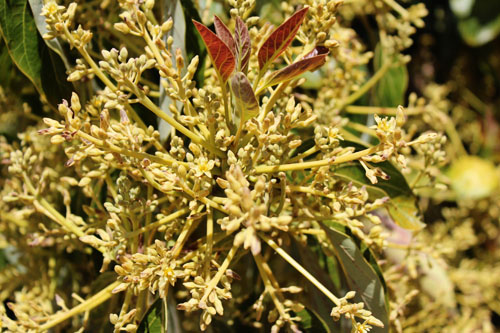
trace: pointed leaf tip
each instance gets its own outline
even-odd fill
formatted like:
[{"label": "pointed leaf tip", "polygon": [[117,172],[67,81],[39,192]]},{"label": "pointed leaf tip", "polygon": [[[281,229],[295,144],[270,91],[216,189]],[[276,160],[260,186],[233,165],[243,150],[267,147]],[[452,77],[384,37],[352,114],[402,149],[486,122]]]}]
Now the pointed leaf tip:
[{"label": "pointed leaf tip", "polygon": [[238,61],[238,70],[246,74],[248,67],[251,51],[251,42],[247,26],[239,16],[236,19],[235,31],[234,36],[236,53]]},{"label": "pointed leaf tip", "polygon": [[278,84],[285,81],[288,81],[306,72],[307,71],[311,71],[316,69],[324,64],[326,60],[326,56],[328,55],[328,49],[321,46],[319,46],[309,53],[302,59],[293,63],[286,67],[281,69],[274,72],[266,79],[266,83],[264,85],[261,89]]},{"label": "pointed leaf tip", "polygon": [[214,33],[204,25],[199,22],[192,20],[202,39],[208,50],[208,53],[215,68],[218,74],[224,82],[226,82],[235,69],[235,57],[232,51],[226,43]]},{"label": "pointed leaf tip", "polygon": [[231,33],[228,28],[222,21],[218,16],[214,16],[214,24],[216,32],[216,34],[229,48],[233,53],[233,55],[236,55],[235,42]]},{"label": "pointed leaf tip", "polygon": [[269,63],[273,61],[286,50],[286,49],[292,42],[305,17],[309,7],[305,7],[294,14],[273,31],[260,48],[258,54],[259,68],[262,69],[266,67]]}]

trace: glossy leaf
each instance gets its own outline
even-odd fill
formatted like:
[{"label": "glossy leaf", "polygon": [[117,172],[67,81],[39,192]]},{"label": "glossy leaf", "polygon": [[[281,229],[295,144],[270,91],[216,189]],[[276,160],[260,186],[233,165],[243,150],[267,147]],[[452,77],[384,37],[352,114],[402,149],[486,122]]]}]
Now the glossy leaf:
[{"label": "glossy leaf", "polygon": [[364,303],[366,309],[370,310],[374,316],[382,322],[385,328],[374,327],[371,332],[386,332],[389,325],[389,316],[385,293],[384,284],[377,273],[365,259],[362,253],[354,241],[346,234],[340,231],[342,227],[335,223],[326,221],[320,225],[325,232],[328,240],[335,252],[335,255],[338,260],[343,272],[348,285],[348,289],[356,292],[356,296],[353,301]]},{"label": "glossy leaf", "polygon": [[248,67],[251,51],[251,42],[247,26],[241,19],[241,18],[237,16],[234,37],[236,54],[237,58],[237,70],[246,73],[248,69]]},{"label": "glossy leaf", "polygon": [[[37,28],[41,36],[46,35],[49,31],[47,28],[46,18],[41,15],[42,9],[44,5],[44,0],[28,0],[32,11],[34,20]],[[55,38],[48,40],[44,40],[47,46],[59,56],[63,62],[66,69],[70,69],[71,66],[66,57],[65,52],[61,44],[57,38]]]},{"label": "glossy leaf", "polygon": [[65,67],[60,57],[50,49],[40,37],[36,27],[35,22],[29,7],[28,0],[16,0],[12,1],[0,0],[0,24],[2,35],[12,60],[21,72],[26,75],[33,84],[40,94],[44,94],[51,105],[55,106],[60,103],[62,99],[69,99],[71,95],[72,86],[66,79]]},{"label": "glossy leaf", "polygon": [[418,209],[415,204],[415,199],[411,197],[402,196],[391,199],[391,200],[388,206],[388,211],[394,221],[400,226],[408,230],[420,230],[424,228],[425,224],[421,222],[420,213]]},{"label": "glossy leaf", "polygon": [[137,332],[142,333],[164,333],[164,321],[163,316],[164,316],[162,308],[163,308],[163,300],[159,297],[150,307],[140,324]]},{"label": "glossy leaf", "polygon": [[305,7],[294,14],[277,28],[271,34],[262,45],[259,50],[258,55],[259,67],[261,70],[266,67],[286,50],[286,49],[292,42],[305,17],[309,7]]},{"label": "glossy leaf", "polygon": [[208,50],[209,55],[216,70],[221,79],[226,82],[235,69],[235,57],[230,49],[220,38],[204,25],[194,20],[193,21],[204,42]]},{"label": "glossy leaf", "polygon": [[[308,332],[338,332],[342,322],[335,322],[330,315],[331,310],[335,305],[326,296],[307,280],[304,279],[304,282],[300,285],[305,289],[300,295],[300,300],[309,313],[302,315],[311,320],[311,327],[301,326]],[[293,239],[293,247],[294,251],[293,256],[297,258],[302,266],[317,279],[327,288],[335,294],[339,294],[334,282],[327,272],[325,267],[321,267],[318,258],[318,253],[322,253],[320,249],[313,251],[315,246],[308,243],[307,246]]]},{"label": "glossy leaf", "polygon": [[[378,105],[385,107],[396,107],[404,104],[405,95],[408,85],[409,77],[406,65],[400,64],[390,67],[383,77],[379,81],[375,87],[375,93]],[[376,71],[377,70],[382,67],[385,62],[393,60],[386,57],[383,52],[383,48],[379,43],[375,50],[374,66]]]},{"label": "glossy leaf", "polygon": [[249,81],[243,72],[239,72],[232,76],[231,81],[231,89],[237,105],[239,110],[240,110],[243,121],[253,118],[259,114],[259,105],[251,85]]},{"label": "glossy leaf", "polygon": [[264,88],[278,84],[282,82],[288,81],[308,71],[313,70],[321,66],[325,63],[328,53],[328,49],[324,47],[318,46],[311,52],[302,59],[282,69],[276,71],[269,75],[265,83],[263,88]]},{"label": "glossy leaf", "polygon": [[[333,169],[337,177],[353,182],[356,186],[364,186],[372,199],[387,197],[390,198],[387,209],[395,223],[404,228],[410,230],[419,230],[425,227],[425,224],[421,222],[420,213],[416,205],[416,199],[404,176],[390,162],[386,161],[376,164],[381,170],[389,176],[388,180],[379,179],[378,184],[373,184],[366,178],[364,168],[357,162],[344,163],[338,166]],[[361,145],[352,142],[344,141],[342,146],[350,146],[360,150],[366,148]]]},{"label": "glossy leaf", "polygon": [[164,313],[165,305],[163,299],[159,298],[150,306],[147,312],[144,316],[138,328],[137,332],[140,333],[171,333],[169,332],[181,333],[183,332],[178,315],[175,302],[172,297],[168,297],[167,329],[165,331],[165,320]]},{"label": "glossy leaf", "polygon": [[214,18],[214,24],[216,32],[216,34],[229,48],[233,53],[233,55],[236,55],[235,42],[235,41],[230,31],[227,27],[220,19],[217,15]]},{"label": "glossy leaf", "polygon": [[36,25],[28,7],[28,0],[12,0],[14,1],[0,0],[0,25],[3,38],[13,61],[20,70],[24,74],[32,81],[39,91],[42,91],[40,74],[42,65],[38,50],[39,46]]}]

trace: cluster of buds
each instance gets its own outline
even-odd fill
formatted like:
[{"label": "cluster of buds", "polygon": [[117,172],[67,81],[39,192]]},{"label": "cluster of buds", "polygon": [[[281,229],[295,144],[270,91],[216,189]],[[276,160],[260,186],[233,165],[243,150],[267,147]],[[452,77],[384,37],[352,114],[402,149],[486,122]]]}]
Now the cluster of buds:
[{"label": "cluster of buds", "polygon": [[222,229],[229,233],[238,232],[234,237],[234,245],[238,246],[243,243],[245,249],[250,248],[253,254],[259,254],[261,250],[261,243],[257,232],[269,232],[275,229],[284,231],[288,231],[288,226],[292,220],[292,216],[285,216],[269,217],[268,212],[269,190],[264,177],[262,176],[257,179],[253,189],[249,188],[250,184],[239,166],[233,165],[226,174],[227,181],[219,177],[217,181],[220,187],[225,189],[226,197],[225,208],[230,215],[219,220]]},{"label": "cluster of buds", "polygon": [[[367,332],[371,329],[371,325],[382,327],[383,326],[382,322],[374,317],[370,311],[364,309],[364,303],[351,303],[348,301],[356,296],[356,292],[350,290],[343,298],[339,299],[339,305],[333,308],[330,314],[334,320],[339,320],[341,316],[351,319],[352,323],[352,333],[363,333]],[[360,324],[355,319],[356,317],[364,319],[364,322]]]}]

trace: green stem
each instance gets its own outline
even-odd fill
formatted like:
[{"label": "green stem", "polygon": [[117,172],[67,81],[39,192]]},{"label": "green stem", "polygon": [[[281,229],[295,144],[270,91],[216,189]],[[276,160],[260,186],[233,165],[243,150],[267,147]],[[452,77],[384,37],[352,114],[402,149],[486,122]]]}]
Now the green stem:
[{"label": "green stem", "polygon": [[[344,111],[351,114],[375,114],[379,115],[396,116],[398,108],[382,107],[368,106],[348,105],[344,107]],[[413,107],[409,108],[405,108],[404,111],[405,115],[414,115],[421,114],[425,112],[425,107]]]},{"label": "green stem", "polygon": [[261,254],[256,254],[258,255],[254,255],[254,259],[265,287],[265,289],[269,294],[275,306],[279,313],[281,318],[285,320],[289,319],[289,317],[285,311],[285,309],[282,303],[276,294],[276,290],[273,285],[264,267],[264,263]]},{"label": "green stem", "polygon": [[319,167],[344,163],[350,161],[356,160],[360,158],[374,153],[378,151],[379,147],[375,146],[358,152],[345,155],[334,158],[329,159],[306,162],[287,164],[280,165],[270,166],[263,165],[254,167],[255,173],[272,173],[282,171],[288,171],[309,169]]},{"label": "green stem", "polygon": [[349,96],[339,105],[338,110],[342,110],[348,105],[353,103],[361,97],[373,87],[386,73],[390,68],[393,64],[390,62],[386,62],[376,73],[355,92]]},{"label": "green stem", "polygon": [[81,303],[68,311],[56,314],[52,319],[43,325],[39,327],[40,332],[46,331],[55,326],[74,316],[83,312],[89,311],[98,306],[107,300],[112,296],[112,290],[120,284],[120,281],[115,281],[102,290],[85,301],[86,302]]},{"label": "green stem", "polygon": [[340,304],[340,300],[322,284],[310,273],[296,261],[285,251],[280,247],[271,239],[267,236],[259,232],[259,237],[262,239],[286,261],[314,285],[337,306],[341,305]]},{"label": "green stem", "polygon": [[228,268],[230,263],[234,257],[238,250],[239,246],[233,245],[233,246],[228,253],[228,254],[221,266],[219,267],[217,272],[216,274],[208,284],[204,294],[200,301],[200,303],[201,303],[205,302],[212,291],[216,286],[219,282],[221,278],[226,272]]},{"label": "green stem", "polygon": [[188,208],[183,208],[173,213],[168,215],[161,219],[155,222],[149,224],[126,234],[124,238],[131,238],[136,236],[147,231],[154,229],[162,225],[172,221],[186,214],[190,211]]}]

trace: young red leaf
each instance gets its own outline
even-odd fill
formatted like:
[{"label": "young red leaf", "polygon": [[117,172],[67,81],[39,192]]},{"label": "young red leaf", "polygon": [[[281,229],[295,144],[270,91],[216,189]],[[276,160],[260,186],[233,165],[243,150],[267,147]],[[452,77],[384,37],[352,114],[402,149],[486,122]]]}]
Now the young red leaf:
[{"label": "young red leaf", "polygon": [[231,79],[231,89],[235,98],[236,103],[240,111],[243,122],[256,116],[259,114],[259,107],[258,102],[251,85],[245,74],[241,72],[237,72]]},{"label": "young red leaf", "polygon": [[241,19],[242,18],[238,17],[236,19],[235,33],[235,37],[234,35],[236,53],[238,61],[238,70],[246,73],[248,69],[248,65],[250,57],[251,47],[251,42],[247,26]]},{"label": "young red leaf", "polygon": [[267,87],[275,85],[285,81],[288,81],[298,76],[307,71],[313,70],[321,66],[325,63],[325,59],[328,54],[328,49],[324,47],[317,47],[302,59],[286,67],[276,71],[267,77],[265,84],[259,89],[264,89]]},{"label": "young red leaf", "polygon": [[297,32],[304,19],[309,7],[305,7],[297,12],[288,19],[272,32],[260,48],[258,54],[259,67],[262,69],[284,52],[294,39]]},{"label": "young red leaf", "polygon": [[194,20],[193,21],[194,25],[200,34],[206,46],[213,65],[221,78],[225,83],[229,77],[235,69],[235,56],[231,50],[220,38],[204,25]]},{"label": "young red leaf", "polygon": [[237,54],[235,46],[235,41],[231,33],[225,24],[216,16],[214,18],[214,24],[216,32],[216,34],[229,48],[233,53],[236,57]]}]

